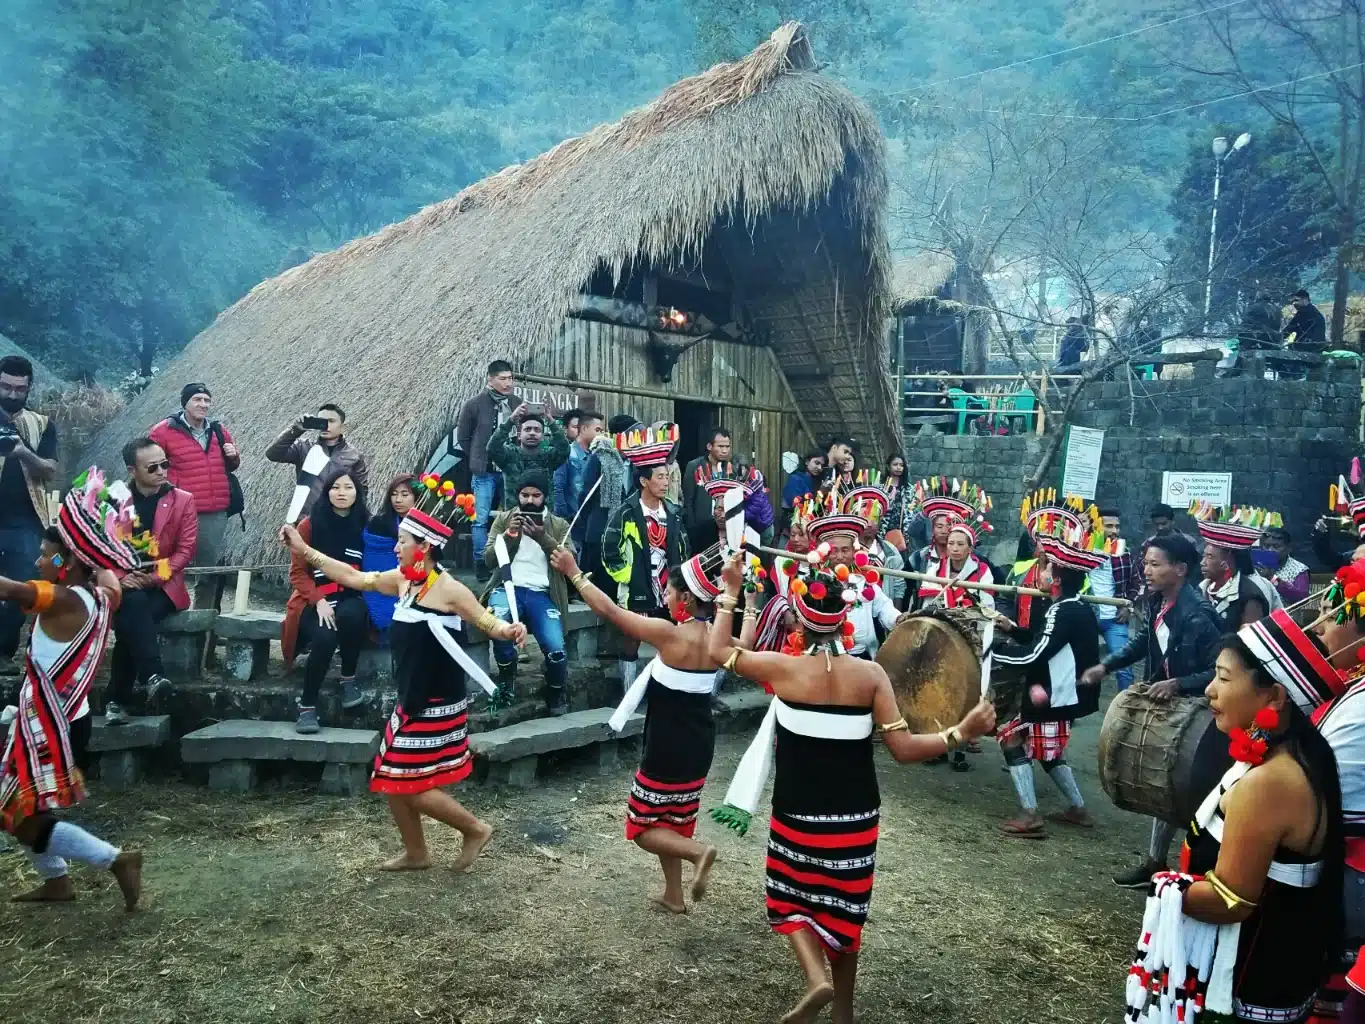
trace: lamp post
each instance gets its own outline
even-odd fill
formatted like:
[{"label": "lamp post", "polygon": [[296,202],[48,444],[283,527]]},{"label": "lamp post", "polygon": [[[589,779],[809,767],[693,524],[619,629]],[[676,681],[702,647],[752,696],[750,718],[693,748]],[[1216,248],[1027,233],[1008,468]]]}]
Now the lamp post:
[{"label": "lamp post", "polygon": [[1215,161],[1215,178],[1211,219],[1210,236],[1203,314],[1204,329],[1208,333],[1211,304],[1212,278],[1216,247],[1216,232],[1218,205],[1221,189],[1221,172],[1223,164],[1227,157],[1248,145],[1252,141],[1250,133],[1241,133],[1230,146],[1226,137],[1216,137],[1212,143],[1212,151]]}]

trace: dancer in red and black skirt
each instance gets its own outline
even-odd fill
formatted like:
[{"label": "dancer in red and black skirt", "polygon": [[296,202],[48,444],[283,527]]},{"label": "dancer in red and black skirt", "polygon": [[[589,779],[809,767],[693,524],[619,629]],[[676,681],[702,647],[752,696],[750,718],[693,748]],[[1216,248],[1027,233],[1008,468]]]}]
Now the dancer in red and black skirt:
[{"label": "dancer in red and black skirt", "polygon": [[463,846],[452,870],[468,871],[491,836],[492,829],[441,788],[463,780],[473,768],[467,742],[465,674],[471,675],[491,694],[496,688],[450,633],[464,629],[461,616],[472,620],[480,631],[498,639],[524,643],[525,626],[502,622],[485,609],[471,591],[439,567],[440,548],[452,538],[454,525],[471,517],[472,501],[429,476],[419,489],[419,501],[399,525],[397,546],[399,568],[381,573],[361,571],[308,547],[293,527],[285,526],[280,535],[293,551],[331,579],[353,590],[378,592],[400,598],[390,630],[393,672],[400,694],[376,758],[370,789],[386,795],[405,850],[379,867],[384,871],[421,870],[431,867],[421,817],[431,817],[463,833]]},{"label": "dancer in red and black skirt", "polygon": [[719,591],[713,579],[722,564],[719,544],[681,564],[679,572],[670,574],[664,597],[672,622],[624,610],[590,581],[567,549],[558,549],[549,556],[554,569],[568,577],[592,610],[633,639],[650,644],[659,652],[633,683],[609,723],[618,733],[647,693],[648,697],[642,759],[631,788],[626,815],[626,838],[659,858],[665,881],[664,891],[653,902],[677,915],[688,912],[682,887],[682,861],[689,861],[694,867],[691,895],[695,902],[704,898],[717,848],[693,840],[702,790],[711,765],[715,735],[711,712],[711,697],[715,673],[705,650],[712,601]]},{"label": "dancer in red and black skirt", "polygon": [[724,568],[725,595],[717,599],[716,623],[708,638],[711,660],[742,676],[762,682],[775,696],[760,732],[744,756],[725,802],[713,815],[743,834],[758,803],[776,743],[776,767],[766,869],[766,902],[770,927],[787,937],[806,978],[807,992],[782,1019],[787,1024],[810,1021],[831,1001],[835,1024],[850,1024],[861,934],[872,896],[880,803],[872,746],[874,723],[898,763],[934,758],[990,731],[996,718],[992,705],[983,700],[960,724],[935,735],[910,734],[884,670],[874,662],[845,656],[847,609],[857,595],[842,590],[829,566],[809,566],[805,594],[792,590],[792,608],[800,628],[790,635],[783,653],[746,652],[732,645],[730,622],[743,582],[742,560],[737,555]]}]

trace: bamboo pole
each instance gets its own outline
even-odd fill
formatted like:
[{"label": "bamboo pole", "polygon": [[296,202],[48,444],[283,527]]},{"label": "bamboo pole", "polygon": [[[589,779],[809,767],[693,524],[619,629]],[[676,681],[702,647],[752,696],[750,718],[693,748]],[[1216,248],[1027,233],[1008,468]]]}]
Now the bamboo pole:
[{"label": "bamboo pole", "polygon": [[[945,587],[950,586],[1010,595],[1019,595],[1052,599],[1052,595],[1037,589],[1020,587],[1011,585],[958,580],[909,571],[877,566],[876,570],[882,574],[915,581],[935,583]],[[1132,602],[1124,599],[1082,594],[1078,597],[1085,603],[1125,608],[1131,607]],[[799,553],[755,545],[746,545],[748,549],[780,557],[792,558],[799,561],[804,557]]]}]

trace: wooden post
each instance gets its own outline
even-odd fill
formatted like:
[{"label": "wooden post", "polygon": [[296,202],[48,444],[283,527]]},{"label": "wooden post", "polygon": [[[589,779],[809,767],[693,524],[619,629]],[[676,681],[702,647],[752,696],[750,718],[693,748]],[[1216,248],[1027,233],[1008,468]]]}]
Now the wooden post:
[{"label": "wooden post", "polygon": [[248,570],[238,570],[237,575],[237,582],[234,597],[234,615],[245,615],[249,608],[249,590],[252,573]]}]

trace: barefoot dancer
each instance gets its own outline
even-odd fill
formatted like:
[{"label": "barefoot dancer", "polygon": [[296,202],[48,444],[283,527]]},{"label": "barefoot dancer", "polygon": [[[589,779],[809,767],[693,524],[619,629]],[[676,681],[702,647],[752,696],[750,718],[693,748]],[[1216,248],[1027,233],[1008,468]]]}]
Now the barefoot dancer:
[{"label": "barefoot dancer", "polygon": [[393,674],[400,693],[374,764],[371,791],[386,794],[405,852],[381,865],[381,870],[422,870],[431,866],[422,824],[424,814],[457,830],[463,835],[462,849],[451,870],[470,871],[493,830],[441,788],[463,780],[472,770],[472,756],[468,750],[466,672],[492,693],[496,688],[449,634],[462,627],[461,615],[491,637],[523,643],[526,627],[498,621],[465,586],[439,568],[441,547],[451,539],[454,525],[472,517],[467,496],[454,497],[453,488],[428,476],[419,489],[419,501],[400,522],[397,542],[398,568],[380,573],[360,571],[308,547],[293,527],[282,527],[281,536],[291,550],[332,580],[351,590],[377,592],[400,598],[390,628]]},{"label": "barefoot dancer", "polygon": [[[845,656],[847,609],[855,596],[843,591],[829,567],[808,568],[805,591],[792,590],[792,609],[799,624],[781,654],[744,652],[732,645],[730,622],[742,583],[742,564],[738,556],[727,563],[723,575],[726,594],[717,600],[717,620],[707,643],[712,660],[747,678],[761,682],[776,695],[761,730],[744,756],[723,807],[712,814],[743,833],[765,784],[776,734],[776,766],[766,872],[767,912],[771,928],[787,937],[806,978],[807,993],[782,1020],[788,1024],[811,1021],[831,1001],[836,1024],[851,1024],[858,952],[872,894],[880,804],[872,744],[874,720],[897,762],[919,761],[937,756],[987,732],[994,725],[994,708],[984,700],[955,727],[935,735],[910,734],[883,668],[872,662]],[[826,974],[826,960],[832,972],[833,985]]]},{"label": "barefoot dancer", "polygon": [[131,572],[140,568],[139,554],[128,542],[134,522],[130,492],[124,488],[114,497],[105,490],[98,469],[79,479],[61,506],[57,524],[46,531],[37,565],[40,579],[25,584],[0,577],[0,599],[15,601],[34,617],[17,711],[0,764],[0,825],[26,847],[42,882],[36,889],[13,898],[17,902],[65,902],[76,898],[65,859],[73,859],[113,872],[129,912],[135,909],[140,895],[142,855],[139,851],[121,851],[75,825],[56,818],[52,812],[78,804],[86,795],[81,771],[92,726],[87,695],[106,648],[112,618],[122,591],[112,570]]},{"label": "barefoot dancer", "polygon": [[712,760],[715,739],[710,703],[715,670],[705,650],[711,602],[720,591],[710,579],[721,566],[719,545],[683,563],[679,572],[670,574],[664,597],[672,622],[623,610],[579,569],[571,552],[561,547],[550,556],[553,568],[569,577],[589,607],[634,640],[651,644],[659,653],[635,681],[611,720],[618,732],[648,690],[643,756],[628,798],[626,838],[659,858],[665,881],[664,892],[653,901],[676,914],[685,913],[681,861],[693,864],[692,900],[702,900],[717,850],[694,841],[694,835],[701,794]]}]

